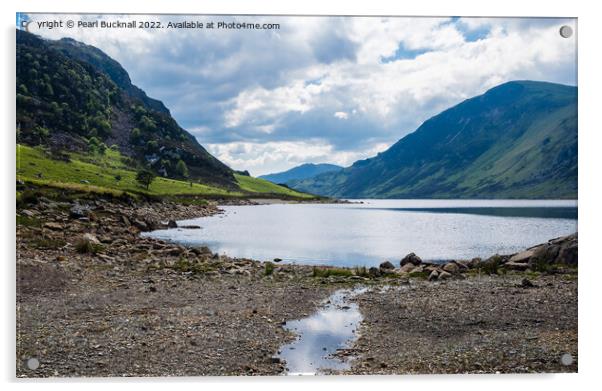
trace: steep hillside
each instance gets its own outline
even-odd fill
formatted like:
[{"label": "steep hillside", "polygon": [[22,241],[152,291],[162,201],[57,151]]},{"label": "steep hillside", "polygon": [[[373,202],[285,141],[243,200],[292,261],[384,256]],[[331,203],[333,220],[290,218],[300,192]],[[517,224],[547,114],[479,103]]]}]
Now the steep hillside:
[{"label": "steep hillside", "polygon": [[544,82],[516,81],[500,85],[479,96],[467,100],[427,120],[414,132],[404,137],[386,151],[372,158],[356,162],[350,167],[337,172],[322,174],[295,184],[296,189],[329,196],[366,198],[577,198],[577,88]]},{"label": "steep hillside", "polygon": [[341,170],[343,167],[331,164],[319,164],[307,163],[282,172],[260,176],[259,178],[265,179],[271,182],[279,184],[288,184],[293,181],[308,179],[323,173]]},{"label": "steep hillside", "polygon": [[107,147],[114,147],[130,159],[131,168],[149,167],[162,176],[210,183],[233,188],[237,186],[232,170],[208,153],[193,136],[179,126],[161,102],[150,98],[140,89],[132,85],[128,74],[118,63],[96,48],[68,39],[49,41],[23,31],[17,30],[17,114],[17,141],[22,144],[47,146],[56,151],[103,153]]}]

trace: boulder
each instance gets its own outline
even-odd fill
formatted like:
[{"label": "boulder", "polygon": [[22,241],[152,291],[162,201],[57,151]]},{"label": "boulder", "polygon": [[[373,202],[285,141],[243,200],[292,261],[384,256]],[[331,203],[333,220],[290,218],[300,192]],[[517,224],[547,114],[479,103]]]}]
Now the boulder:
[{"label": "boulder", "polygon": [[512,262],[521,263],[527,262],[541,250],[541,246],[537,246],[518,253],[511,256],[508,262]]},{"label": "boulder", "polygon": [[410,273],[423,273],[425,271],[425,267],[421,265],[420,265],[413,268]]},{"label": "boulder", "polygon": [[409,263],[415,266],[416,266],[422,263],[422,261],[420,257],[418,257],[415,253],[411,253],[407,255],[400,261],[400,266],[404,267],[403,266]]},{"label": "boulder", "polygon": [[570,243],[560,248],[558,256],[555,262],[570,265],[578,265],[578,245],[576,241],[574,243]]},{"label": "boulder", "polygon": [[438,276],[438,280],[443,280],[450,279],[452,276],[452,274],[443,270],[443,271],[440,272]]},{"label": "boulder", "polygon": [[370,267],[368,271],[370,277],[379,277],[381,274],[379,268],[374,267]]},{"label": "boulder", "polygon": [[402,266],[399,270],[400,273],[410,273],[415,267],[416,266],[411,263],[406,263],[406,264]]},{"label": "boulder", "polygon": [[379,265],[379,269],[384,270],[391,270],[395,268],[395,267],[391,262],[387,261],[384,262],[383,262]]},{"label": "boulder", "polygon": [[179,227],[178,226],[178,225],[176,221],[174,220],[169,220],[167,224],[167,227],[171,229]]},{"label": "boulder", "polygon": [[439,272],[437,270],[433,270],[429,275],[428,277],[428,281],[432,281],[437,280],[439,276]]},{"label": "boulder", "polygon": [[456,274],[460,272],[460,268],[456,262],[449,262],[445,264],[442,269],[446,272],[452,274]]}]

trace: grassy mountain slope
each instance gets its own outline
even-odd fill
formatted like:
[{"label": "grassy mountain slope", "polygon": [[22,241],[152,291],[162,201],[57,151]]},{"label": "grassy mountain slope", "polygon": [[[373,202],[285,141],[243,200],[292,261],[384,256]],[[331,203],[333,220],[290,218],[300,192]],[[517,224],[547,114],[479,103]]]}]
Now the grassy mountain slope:
[{"label": "grassy mountain slope", "polygon": [[577,88],[550,83],[527,81],[517,81],[503,84],[488,91],[484,94],[465,101],[424,122],[416,131],[404,137],[387,150],[373,158],[356,162],[350,167],[338,172],[322,174],[311,179],[297,182],[294,188],[322,195],[362,198],[577,198]]},{"label": "grassy mountain slope", "polygon": [[[20,30],[17,33],[17,141],[22,144],[47,146],[56,150],[66,150],[79,153],[103,151],[109,146],[115,145],[122,154],[132,158],[131,163],[139,168],[145,166],[164,176],[182,180],[186,175],[193,180],[233,188],[238,187],[232,170],[208,153],[193,136],[179,126],[162,103],[147,97],[143,91],[132,85],[127,72],[115,61],[99,50],[72,40],[50,41]],[[186,171],[176,169],[181,160],[187,166]]]},{"label": "grassy mountain slope", "polygon": [[342,169],[342,167],[331,164],[320,164],[306,163],[283,172],[264,175],[259,177],[274,183],[287,184],[291,181],[308,179],[323,173],[337,171]]},{"label": "grassy mountain slope", "polygon": [[260,179],[235,174],[237,189],[233,190],[213,185],[190,182],[161,177],[157,177],[148,190],[140,186],[135,180],[136,172],[131,169],[128,158],[122,155],[118,151],[110,149],[103,154],[82,154],[73,152],[54,155],[47,149],[40,147],[33,147],[22,145],[17,145],[17,179],[32,184],[89,192],[120,194],[125,192],[133,194],[145,194],[157,196],[200,196],[210,198],[249,197],[278,197],[304,199],[313,198],[313,196],[295,191]]}]

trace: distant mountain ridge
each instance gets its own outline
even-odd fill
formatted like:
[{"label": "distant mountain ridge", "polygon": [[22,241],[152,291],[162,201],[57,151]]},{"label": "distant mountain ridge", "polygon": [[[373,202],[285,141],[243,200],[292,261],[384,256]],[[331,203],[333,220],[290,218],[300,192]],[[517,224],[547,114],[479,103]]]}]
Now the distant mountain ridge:
[{"label": "distant mountain ridge", "polygon": [[95,47],[70,39],[52,40],[44,39],[24,31],[17,30],[16,50],[17,54],[17,114],[17,142],[29,145],[43,145],[55,151],[93,152],[113,147],[129,158],[132,168],[147,167],[165,177],[196,180],[233,188],[237,187],[232,170],[206,151],[192,135],[178,125],[162,102],[148,97],[144,91],[133,85],[126,70],[117,62]]},{"label": "distant mountain ridge", "polygon": [[577,87],[534,81],[513,81],[492,88],[484,94],[467,100],[425,121],[417,130],[401,139],[387,150],[370,159],[357,161],[351,166],[340,171],[322,174],[309,179],[296,181],[292,188],[327,196],[357,198],[577,198]]},{"label": "distant mountain ridge", "polygon": [[259,177],[260,178],[265,179],[271,182],[279,184],[287,184],[292,181],[303,180],[311,178],[319,174],[341,170],[344,167],[332,164],[320,164],[306,163],[283,172],[264,175]]}]

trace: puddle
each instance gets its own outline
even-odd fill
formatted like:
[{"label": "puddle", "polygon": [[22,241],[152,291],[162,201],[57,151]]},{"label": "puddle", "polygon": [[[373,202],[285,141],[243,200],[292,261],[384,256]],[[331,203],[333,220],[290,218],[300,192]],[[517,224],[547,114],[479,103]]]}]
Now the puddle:
[{"label": "puddle", "polygon": [[345,370],[350,368],[350,363],[333,356],[340,349],[349,348],[356,338],[357,328],[362,320],[362,316],[356,303],[349,302],[352,298],[367,291],[368,288],[359,288],[354,290],[346,289],[337,291],[329,297],[323,307],[309,317],[298,320],[288,321],[284,328],[298,334],[298,339],[281,347],[278,357],[286,361],[286,375],[314,375],[324,373],[325,370]]}]

